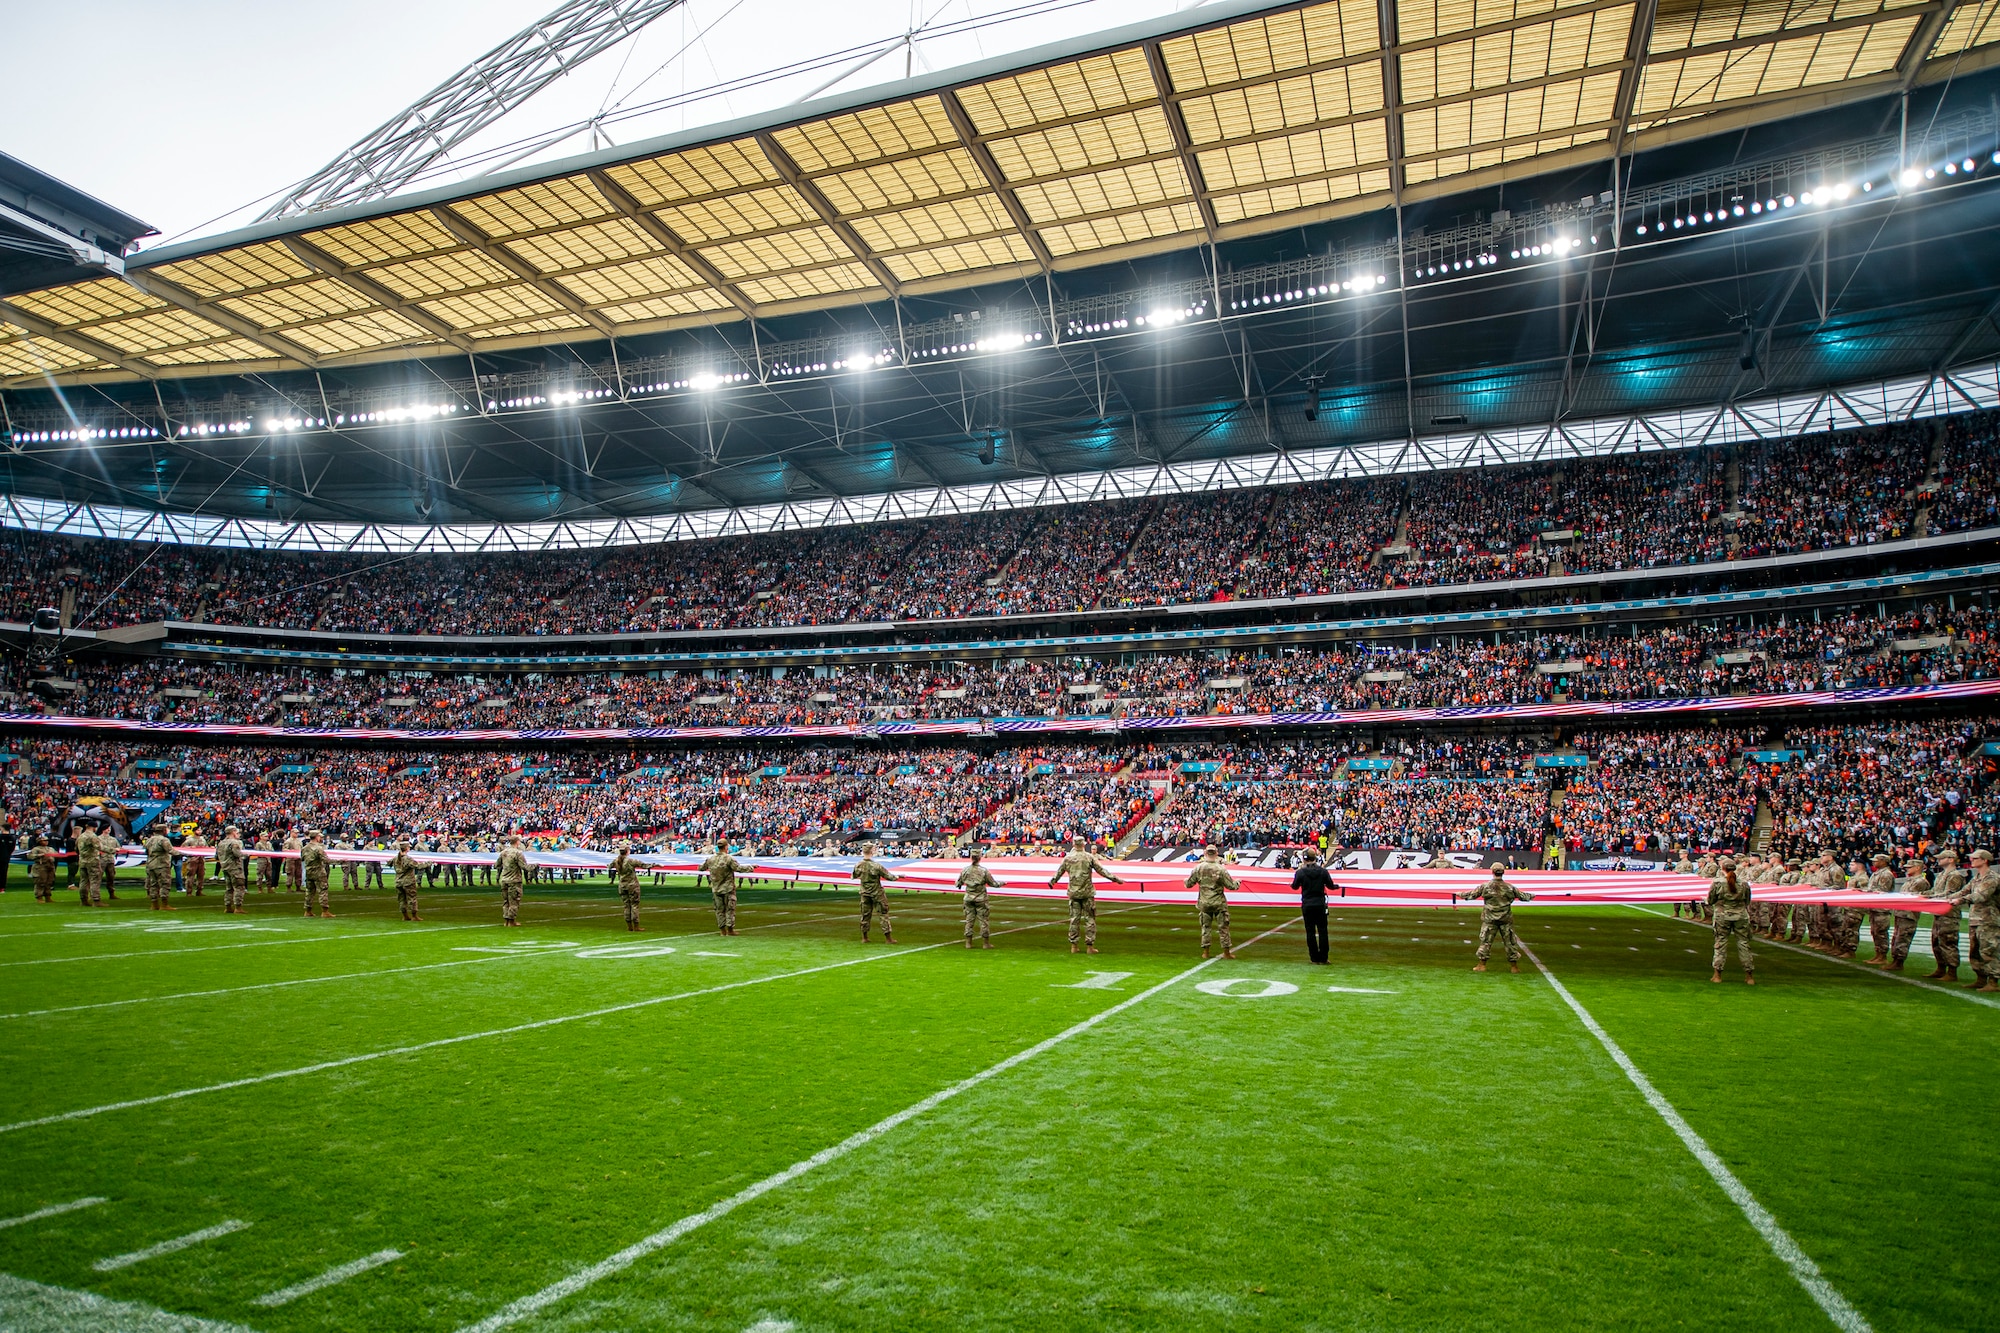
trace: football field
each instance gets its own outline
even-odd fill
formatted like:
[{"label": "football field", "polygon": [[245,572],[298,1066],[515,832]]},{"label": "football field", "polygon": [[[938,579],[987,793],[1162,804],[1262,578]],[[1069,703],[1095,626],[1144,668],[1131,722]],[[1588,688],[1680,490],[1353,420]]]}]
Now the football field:
[{"label": "football field", "polygon": [[736,938],[715,935],[705,892],[647,889],[644,934],[630,935],[603,885],[532,888],[519,930],[502,930],[493,893],[429,893],[422,925],[399,922],[392,894],[335,892],[336,920],[302,920],[297,895],[251,895],[249,915],[225,918],[214,895],[156,915],[133,885],[104,910],[34,903],[17,878],[0,914],[0,1329],[213,1329],[1154,1329],[1558,1328],[1955,1329],[1989,1328],[2000,1167],[1988,1144],[2000,1091],[2000,1004],[1759,941],[1758,986],[1708,984],[1708,930],[1644,908],[1522,909],[1523,971],[1471,974],[1475,910],[1336,911],[1332,967],[1308,967],[1296,916],[1250,908],[1233,914],[1239,958],[1201,962],[1192,907],[1104,905],[1098,956],[1069,954],[1060,904],[995,899],[993,951],[964,951],[955,898],[892,893],[898,942],[861,944],[852,893],[745,890]]}]

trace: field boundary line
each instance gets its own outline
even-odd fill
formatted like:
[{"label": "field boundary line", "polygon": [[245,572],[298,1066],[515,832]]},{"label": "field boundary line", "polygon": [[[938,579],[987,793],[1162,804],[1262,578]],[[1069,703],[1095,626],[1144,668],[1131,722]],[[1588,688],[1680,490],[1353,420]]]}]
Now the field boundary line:
[{"label": "field boundary line", "polygon": [[[759,1197],[863,1147],[904,1124],[1095,1027],[1118,1014],[1224,960],[1221,956],[1203,959],[1191,967],[937,1092],[708,1207],[645,1237],[601,1261],[506,1306],[477,1323],[466,1326],[460,1333],[497,1333],[620,1271]],[[1292,924],[1286,920],[1239,946],[1245,949]]]},{"label": "field boundary line", "polygon": [[1872,1333],[1870,1324],[1827,1279],[1817,1265],[1661,1093],[1541,959],[1525,942],[1522,947],[1546,980],[1654,1110],[1725,1193],[1816,1304],[1842,1333]]},{"label": "field boundary line", "polygon": [[[1758,945],[1770,945],[1798,954],[1848,968],[1867,975],[1898,982],[1988,1007],[2000,1009],[2000,1001],[1952,986],[1941,985],[1922,978],[1908,976],[1898,972],[1887,972],[1851,959],[1831,956],[1784,941],[1758,936]],[[1683,918],[1671,917],[1666,913],[1633,904],[1625,904],[1640,911],[1712,933],[1713,929]]]},{"label": "field boundary line", "polygon": [[[489,1038],[514,1035],[693,998],[910,955],[961,944],[960,937],[931,944],[919,945],[762,977],[752,978],[504,1027],[431,1040],[208,1085],[68,1111],[0,1125],[0,1135],[94,1117],[101,1114],[168,1103],[197,1096],[278,1081]],[[1062,923],[1061,919],[1053,918],[995,933],[1000,935]],[[1139,904],[1133,910],[1154,905]]]},{"label": "field boundary line", "polygon": [[43,1284],[0,1272],[0,1325],[13,1333],[72,1333],[79,1328],[127,1330],[131,1333],[255,1333],[243,1326],[174,1313],[140,1303],[113,1300],[90,1292]]},{"label": "field boundary line", "polygon": [[[155,996],[131,998],[36,1010],[0,1013],[0,1021],[194,998],[203,998],[261,990],[385,976],[515,958],[562,956],[565,950],[547,949],[498,954],[482,957],[325,976],[293,979]],[[707,931],[663,936],[659,939],[697,939],[716,933]],[[797,922],[779,922],[745,928],[751,930],[769,929]],[[596,915],[617,916],[616,911]],[[806,920],[836,919],[831,916]]]},{"label": "field boundary line", "polygon": [[498,929],[498,923],[484,922],[464,924],[428,926],[416,931],[385,929],[354,933],[304,936],[275,941],[249,941],[232,944],[208,945],[179,949],[138,950],[121,953],[0,961],[0,968],[36,965],[47,965],[141,957],[162,957],[199,952],[320,942],[351,942],[378,939],[412,938],[423,934],[474,929]]}]

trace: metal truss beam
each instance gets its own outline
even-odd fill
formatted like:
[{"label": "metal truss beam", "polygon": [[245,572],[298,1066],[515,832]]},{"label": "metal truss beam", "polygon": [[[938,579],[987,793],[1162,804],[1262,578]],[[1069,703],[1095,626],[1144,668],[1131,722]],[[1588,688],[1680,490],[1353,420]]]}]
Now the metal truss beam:
[{"label": "metal truss beam", "polygon": [[383,198],[398,192],[440,159],[569,72],[638,33],[653,20],[681,4],[683,0],[565,0],[544,18],[487,52],[293,188],[258,219],[263,221]]}]

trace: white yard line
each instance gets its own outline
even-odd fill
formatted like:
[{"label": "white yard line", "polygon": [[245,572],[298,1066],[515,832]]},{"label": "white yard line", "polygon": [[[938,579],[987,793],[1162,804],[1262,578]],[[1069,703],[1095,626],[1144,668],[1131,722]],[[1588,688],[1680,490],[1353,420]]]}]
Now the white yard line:
[{"label": "white yard line", "polygon": [[175,1314],[134,1302],[115,1301],[92,1293],[45,1285],[0,1272],[0,1328],[10,1333],[253,1333],[241,1326]]},{"label": "white yard line", "polygon": [[235,1219],[227,1219],[221,1223],[157,1243],[141,1250],[97,1260],[92,1265],[94,1270],[101,1273],[117,1271],[151,1259],[180,1251],[248,1228],[251,1223]]},{"label": "white yard line", "polygon": [[1604,1048],[1634,1086],[1737,1207],[1777,1257],[1786,1265],[1795,1279],[1842,1333],[1870,1333],[1870,1325],[1826,1278],[1815,1263],[1655,1087],[1530,947],[1523,943],[1522,948],[1554,990]]},{"label": "white yard line", "polygon": [[289,1287],[256,1298],[253,1303],[261,1307],[276,1308],[401,1258],[403,1252],[393,1249],[385,1249],[327,1270],[315,1277]]},{"label": "white yard line", "polygon": [[[1060,1045],[1223,960],[1219,957],[1202,960],[1180,973],[1095,1014],[971,1076],[941,1090],[699,1212],[691,1214],[584,1269],[541,1290],[521,1298],[465,1329],[461,1333],[497,1333],[620,1271],[761,1196],[849,1154],[956,1097]],[[1291,924],[1285,921],[1240,946],[1245,949]]]},{"label": "white yard line", "polygon": [[[372,1052],[197,1087],[64,1112],[0,1126],[0,1135],[93,1117],[101,1114],[162,1104],[207,1094],[324,1072],[391,1057],[417,1053],[483,1039],[513,1035],[771,982],[815,974],[957,945],[962,941],[956,938],[926,945],[909,947],[767,976],[742,980],[565,1015]],[[1063,923],[1063,919],[1052,919],[993,933],[1005,934]]]},{"label": "white yard line", "polygon": [[62,1204],[49,1206],[14,1218],[0,1220],[0,1230],[27,1224],[105,1203],[107,1198],[92,1196]]},{"label": "white yard line", "polygon": [[421,934],[474,929],[497,929],[497,923],[484,922],[468,924],[431,926],[419,923],[415,930],[373,930],[343,934],[302,935],[287,939],[273,941],[265,940],[223,945],[196,946],[191,948],[144,950],[118,953],[18,960],[0,962],[0,967],[8,967],[110,960],[139,957],[161,957],[201,952],[307,943],[364,941],[413,937]]},{"label": "white yard line", "polygon": [[[1956,986],[1944,985],[1898,972],[1890,972],[1850,959],[1828,955],[1784,941],[1778,941],[1759,936],[1753,941],[1757,947],[1770,946],[1851,969],[1867,975],[1902,983],[1992,1008],[2000,1008],[2000,1001],[1991,995],[1975,993]],[[1712,934],[1712,927],[1634,904],[1625,904],[1639,911],[1701,930],[1706,934]]]}]

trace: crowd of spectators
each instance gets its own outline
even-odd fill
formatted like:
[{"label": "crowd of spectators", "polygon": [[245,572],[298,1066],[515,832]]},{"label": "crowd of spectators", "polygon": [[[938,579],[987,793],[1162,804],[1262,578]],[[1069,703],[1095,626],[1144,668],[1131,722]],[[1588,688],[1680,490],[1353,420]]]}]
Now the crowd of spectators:
[{"label": "crowd of spectators", "polygon": [[1765,750],[1797,755],[1775,763],[1757,765],[1773,818],[1773,846],[1788,855],[1809,856],[1826,846],[1844,854],[1926,848],[1934,843],[1955,845],[1962,851],[1984,844],[1994,830],[1995,810],[1990,801],[1973,794],[1984,784],[1985,757],[1967,752],[1983,731],[1978,721],[1957,720],[1794,728],[1765,743]]},{"label": "crowd of spectators", "polygon": [[1210,651],[1101,659],[1078,656],[950,663],[896,663],[811,670],[483,675],[214,665],[165,656],[80,656],[70,673],[77,690],[37,697],[19,658],[0,658],[0,708],[147,721],[444,730],[744,725],[839,725],[954,718],[1213,716],[1721,696],[2000,678],[2000,618],[1982,607],[1926,603],[1888,617],[1835,610],[1758,621],[1526,635],[1496,643],[1484,636],[1437,636],[1423,647],[1374,641],[1219,656]]},{"label": "crowd of spectators", "polygon": [[1740,850],[1746,846],[1758,812],[1757,778],[1744,772],[1740,752],[1755,739],[1755,733],[1737,728],[1706,727],[1686,730],[1586,732],[1574,736],[1575,749],[1592,760],[1589,769],[1568,784],[1554,822],[1570,858],[1648,853],[1655,861],[1678,849]]},{"label": "crowd of spectators", "polygon": [[[1677,565],[1848,546],[1994,524],[2000,517],[2000,433],[1993,413],[1743,445],[1736,512],[1727,512],[1728,454],[1715,448],[1429,473],[1405,479],[1349,480],[588,551],[432,555],[276,553],[8,533],[0,538],[0,605],[10,617],[70,599],[73,624],[97,627],[171,619],[361,634],[592,634],[926,619],[1336,593]],[[1940,468],[1934,489],[1926,481],[1937,431]]]}]

